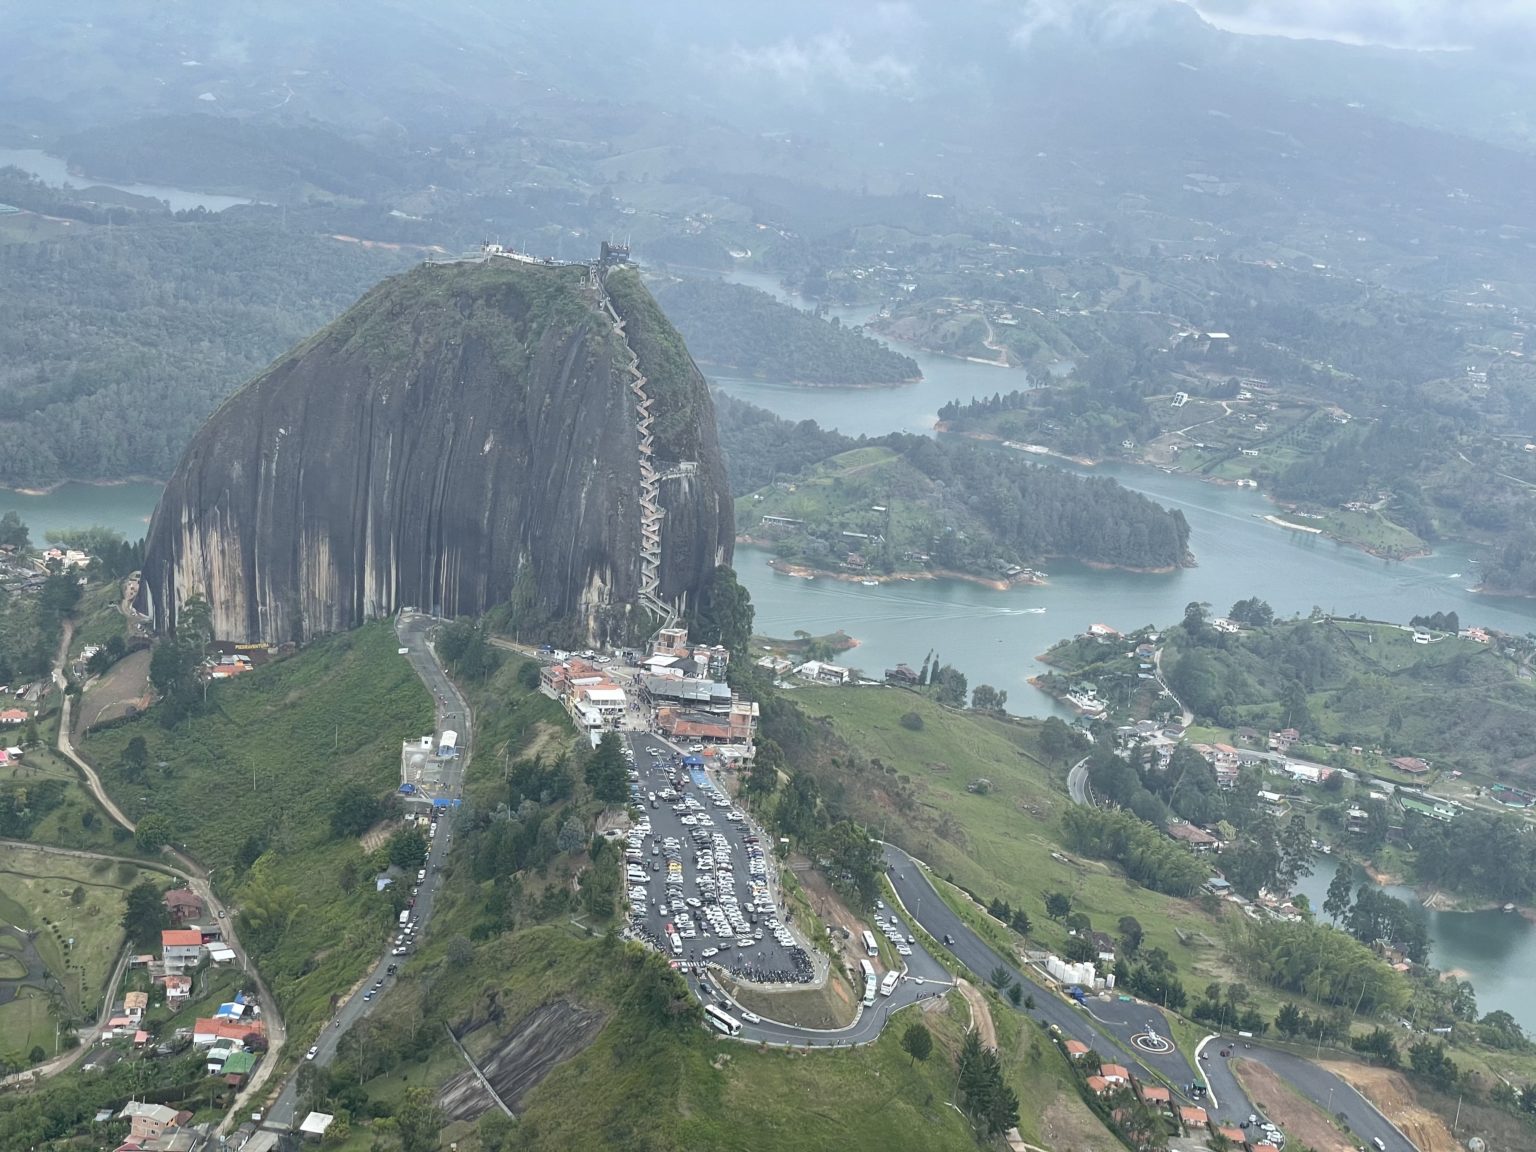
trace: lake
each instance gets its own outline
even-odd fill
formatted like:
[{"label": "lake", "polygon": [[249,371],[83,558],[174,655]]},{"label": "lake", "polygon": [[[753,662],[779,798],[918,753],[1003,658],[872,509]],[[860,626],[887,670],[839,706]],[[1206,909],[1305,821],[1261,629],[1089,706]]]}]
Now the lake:
[{"label": "lake", "polygon": [[136,540],[146,535],[150,518],[162,488],[161,484],[140,482],[105,485],[94,485],[70,482],[43,494],[31,494],[0,488],[0,515],[14,509],[28,525],[33,544],[43,544],[49,531],[98,525],[118,531],[127,539]]},{"label": "lake", "polygon": [[[1536,1034],[1536,1003],[1529,995],[1530,973],[1536,969],[1536,928],[1522,916],[1494,910],[1466,912],[1422,910],[1431,940],[1429,964],[1471,981],[1476,989],[1479,1015],[1498,1009],[1506,1010],[1529,1033]],[[1329,885],[1340,867],[1352,868],[1356,886],[1371,882],[1364,872],[1330,857],[1318,857],[1313,860],[1314,873],[1298,882],[1297,891],[1306,894],[1320,920]],[[1389,885],[1384,891],[1415,906],[1420,903],[1412,889]]]},{"label": "lake", "polygon": [[200,207],[210,212],[218,212],[230,207],[255,203],[251,199],[191,191],[169,186],[129,183],[98,179],[72,174],[63,159],[36,149],[0,149],[0,167],[13,166],[24,170],[50,185],[77,188],[101,186],[165,202],[173,211],[194,210]]}]

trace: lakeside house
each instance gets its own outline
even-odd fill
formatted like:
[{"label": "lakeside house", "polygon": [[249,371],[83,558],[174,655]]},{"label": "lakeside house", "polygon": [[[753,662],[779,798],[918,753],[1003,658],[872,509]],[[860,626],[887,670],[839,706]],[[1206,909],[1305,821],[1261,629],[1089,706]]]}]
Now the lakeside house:
[{"label": "lakeside house", "polygon": [[795,674],[799,677],[821,683],[838,684],[848,684],[852,678],[852,670],[833,663],[813,660],[805,663],[795,669]]}]

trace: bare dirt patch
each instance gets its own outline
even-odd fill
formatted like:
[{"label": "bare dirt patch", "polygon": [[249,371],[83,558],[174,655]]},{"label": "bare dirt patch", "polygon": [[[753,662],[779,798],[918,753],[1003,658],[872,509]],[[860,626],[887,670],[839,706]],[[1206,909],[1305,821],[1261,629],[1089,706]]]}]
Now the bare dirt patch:
[{"label": "bare dirt patch", "polygon": [[129,714],[130,709],[141,710],[148,706],[148,674],[151,655],[148,649],[130,654],[93,682],[83,695],[76,717],[77,735],[93,725]]},{"label": "bare dirt patch", "polygon": [[365,853],[371,854],[386,844],[396,826],[395,821],[383,821],[367,831],[360,837],[359,842],[360,846]]},{"label": "bare dirt patch", "polygon": [[[594,1040],[605,1022],[604,1014],[559,1000],[543,1005],[522,1020],[478,1061],[481,1071],[504,1102],[515,1111],[523,1098],[557,1065],[577,1055]],[[446,1114],[452,1119],[472,1120],[492,1105],[474,1073],[468,1070],[445,1085],[439,1097]],[[464,1041],[477,1028],[459,1038]]]},{"label": "bare dirt patch", "polygon": [[1053,1152],[1098,1152],[1117,1145],[1102,1124],[1075,1095],[1062,1093],[1046,1107],[1041,1117],[1039,1136]]},{"label": "bare dirt patch", "polygon": [[1295,1093],[1282,1079],[1266,1066],[1250,1060],[1236,1059],[1231,1061],[1232,1070],[1250,1098],[1263,1103],[1263,1110],[1270,1121],[1276,1124],[1291,1138],[1318,1152],[1352,1152],[1358,1145],[1343,1135],[1318,1108]]},{"label": "bare dirt patch", "polygon": [[536,722],[532,738],[518,755],[526,760],[536,758],[548,751],[559,751],[556,745],[569,742],[569,738],[560,727],[544,721]]},{"label": "bare dirt patch", "polygon": [[966,1000],[971,1012],[972,1025],[978,1030],[982,1044],[986,1047],[995,1049],[997,1045],[997,1036],[990,1008],[982,992],[966,980],[960,978],[955,984]]},{"label": "bare dirt patch", "polygon": [[1399,1072],[1353,1064],[1324,1062],[1323,1066],[1339,1076],[1358,1090],[1385,1116],[1408,1136],[1422,1152],[1442,1152],[1458,1146],[1444,1120],[1420,1103],[1403,1075]]}]

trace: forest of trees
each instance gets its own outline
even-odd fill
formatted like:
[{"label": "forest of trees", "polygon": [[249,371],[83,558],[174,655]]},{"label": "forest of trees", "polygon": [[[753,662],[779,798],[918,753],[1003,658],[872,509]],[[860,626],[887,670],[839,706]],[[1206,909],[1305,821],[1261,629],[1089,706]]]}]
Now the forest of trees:
[{"label": "forest of trees", "polygon": [[861,441],[821,427],[815,420],[789,421],[767,410],[717,390],[713,394],[718,436],[734,497],[745,495],[764,487],[780,477],[791,477],[812,465],[858,445]]},{"label": "forest of trees", "polygon": [[[798,473],[799,491],[767,489],[741,508],[753,523],[765,513],[803,521],[801,527],[776,542],[781,555],[814,564],[838,563],[849,549],[845,531],[865,534],[862,552],[874,571],[889,573],[922,566],[911,558],[922,553],[933,567],[996,577],[1007,564],[1027,565],[1057,557],[1141,569],[1168,569],[1188,562],[1188,526],[1183,517],[1106,478],[1084,478],[970,442],[897,434],[860,443],[886,450],[884,459],[858,459],[859,467],[843,471],[833,459]],[[724,438],[731,460],[742,446],[783,440],[809,446],[820,443],[819,429],[755,420],[752,434]]]},{"label": "forest of trees", "polygon": [[378,280],[411,262],[401,253],[324,240],[302,230],[286,231],[273,216],[214,216],[178,222],[168,215],[142,219],[128,227],[34,244],[0,246],[0,307],[9,319],[0,332],[0,391],[8,400],[1,422],[7,450],[0,454],[0,486],[39,486],[62,479],[117,479],[139,475],[163,478],[174,467],[191,436],[220,401],[269,362],[339,314]]},{"label": "forest of trees", "polygon": [[703,364],[737,375],[818,385],[890,384],[921,379],[917,363],[872,338],[843,326],[838,319],[826,320],[779,301],[767,293],[751,287],[717,281],[689,279],[656,286],[656,296],[670,320],[683,335],[694,357]]}]

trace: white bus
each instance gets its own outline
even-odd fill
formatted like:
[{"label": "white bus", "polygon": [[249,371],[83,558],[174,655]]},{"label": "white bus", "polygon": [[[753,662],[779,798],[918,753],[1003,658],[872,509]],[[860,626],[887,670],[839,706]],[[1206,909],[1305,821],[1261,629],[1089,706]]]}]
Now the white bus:
[{"label": "white bus", "polygon": [[877,992],[877,980],[874,969],[869,960],[860,959],[861,970],[864,978],[864,988],[862,1002],[866,1007],[874,1004]]},{"label": "white bus", "polygon": [[713,1004],[705,1006],[704,1011],[707,1022],[722,1033],[733,1037],[739,1035],[742,1027],[740,1022]]},{"label": "white bus", "polygon": [[888,997],[892,995],[897,985],[899,978],[899,973],[895,971],[891,971],[886,974],[881,983],[879,991],[881,996]]},{"label": "white bus", "polygon": [[879,951],[877,943],[872,933],[868,930],[864,930],[862,935],[865,948],[869,956],[874,957],[879,956]]}]

